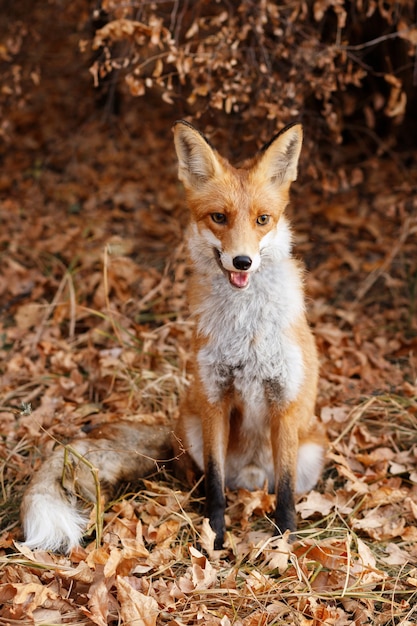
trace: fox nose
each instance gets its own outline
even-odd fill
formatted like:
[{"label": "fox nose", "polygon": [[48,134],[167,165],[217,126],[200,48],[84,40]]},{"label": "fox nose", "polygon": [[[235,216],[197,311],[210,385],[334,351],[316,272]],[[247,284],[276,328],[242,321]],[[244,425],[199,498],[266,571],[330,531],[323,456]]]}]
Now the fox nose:
[{"label": "fox nose", "polygon": [[233,263],[234,267],[238,270],[248,270],[251,266],[252,265],[252,261],[250,257],[248,256],[237,256],[233,258]]}]

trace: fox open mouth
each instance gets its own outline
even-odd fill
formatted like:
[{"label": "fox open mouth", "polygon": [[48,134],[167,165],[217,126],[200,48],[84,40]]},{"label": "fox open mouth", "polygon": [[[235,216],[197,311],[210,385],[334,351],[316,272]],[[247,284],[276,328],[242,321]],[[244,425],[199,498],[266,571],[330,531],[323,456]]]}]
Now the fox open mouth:
[{"label": "fox open mouth", "polygon": [[224,268],[221,261],[221,255],[219,250],[216,247],[214,250],[216,259],[220,268],[223,272],[228,278],[230,284],[235,288],[240,289],[244,289],[248,287],[250,279],[250,274],[246,271],[230,271]]}]

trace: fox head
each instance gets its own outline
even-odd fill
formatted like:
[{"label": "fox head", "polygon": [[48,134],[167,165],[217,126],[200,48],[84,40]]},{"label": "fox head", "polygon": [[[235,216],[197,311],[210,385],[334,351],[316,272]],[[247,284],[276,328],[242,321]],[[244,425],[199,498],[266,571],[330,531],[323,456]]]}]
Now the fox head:
[{"label": "fox head", "polygon": [[199,264],[215,264],[225,275],[233,288],[241,290],[249,287],[251,275],[261,267],[263,257],[282,255],[287,256],[289,251],[290,237],[283,213],[288,201],[290,184],[297,178],[297,166],[302,144],[302,125],[296,124],[290,125],[279,133],[252,159],[248,161],[240,168],[235,168],[213,148],[206,138],[190,124],[183,120],[174,124],[174,140],[179,163],[179,178],[184,185],[191,214],[189,245],[193,261]]}]

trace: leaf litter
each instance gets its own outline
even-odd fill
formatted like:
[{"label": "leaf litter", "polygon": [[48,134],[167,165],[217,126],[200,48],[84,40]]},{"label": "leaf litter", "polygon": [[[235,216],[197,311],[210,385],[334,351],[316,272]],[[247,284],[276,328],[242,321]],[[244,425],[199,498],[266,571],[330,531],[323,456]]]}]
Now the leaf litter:
[{"label": "leaf litter", "polygon": [[[410,625],[417,622],[417,512],[416,275],[416,164],[406,176],[397,161],[370,156],[343,172],[340,187],[303,178],[295,186],[290,212],[296,235],[296,254],[306,261],[309,310],[321,356],[322,376],[317,409],[327,427],[331,443],[324,477],[316,489],[298,501],[299,539],[291,545],[287,537],[271,538],[273,497],[262,491],[228,493],[226,549],[214,552],[212,531],[203,516],[204,502],[199,486],[187,491],[162,464],[155,475],[136,485],[124,485],[117,498],[104,507],[100,543],[94,538],[95,511],[91,511],[91,534],[69,557],[30,550],[22,544],[18,510],[24,486],[57,442],[68,443],[83,427],[123,419],[159,424],[176,419],[180,394],[188,387],[187,367],[190,332],[185,288],[187,272],[181,238],[185,219],[170,131],[175,116],[168,106],[141,100],[140,117],[126,98],[123,122],[103,123],[91,102],[90,116],[79,117],[80,126],[71,135],[61,132],[62,113],[52,108],[49,122],[28,140],[28,129],[15,122],[15,150],[3,155],[10,182],[2,181],[0,245],[0,414],[1,562],[0,624],[163,624],[254,625],[385,624]],[[30,122],[35,129],[40,105],[35,100]],[[35,176],[32,167],[41,154]],[[347,190],[343,181],[355,180]],[[47,74],[41,84],[48,90]]]}]

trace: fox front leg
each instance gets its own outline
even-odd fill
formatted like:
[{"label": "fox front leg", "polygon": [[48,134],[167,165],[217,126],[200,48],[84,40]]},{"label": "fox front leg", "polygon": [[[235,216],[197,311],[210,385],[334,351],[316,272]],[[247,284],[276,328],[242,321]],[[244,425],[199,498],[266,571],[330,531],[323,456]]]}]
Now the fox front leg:
[{"label": "fox front leg", "polygon": [[229,432],[229,403],[225,400],[218,403],[210,404],[204,415],[202,422],[203,430],[206,508],[206,512],[211,528],[215,532],[214,549],[222,549],[225,531],[225,509],[226,505],[225,490],[225,466]]},{"label": "fox front leg", "polygon": [[206,510],[206,516],[208,517],[211,528],[215,532],[214,549],[219,550],[223,548],[223,544],[225,531],[225,514],[226,500],[224,490],[224,481],[221,470],[213,459],[209,459],[207,465],[205,476]]},{"label": "fox front leg", "polygon": [[293,533],[296,531],[296,520],[295,499],[294,495],[295,491],[294,484],[294,480],[290,472],[278,477],[276,489],[276,499],[275,519],[276,529],[275,534],[283,534],[287,529]]},{"label": "fox front leg", "polygon": [[292,411],[283,411],[274,405],[271,412],[271,439],[273,452],[275,472],[275,486],[276,498],[275,521],[277,534],[283,533],[288,530],[292,532],[296,531],[295,493],[298,443],[298,434],[297,429],[293,421]]}]

